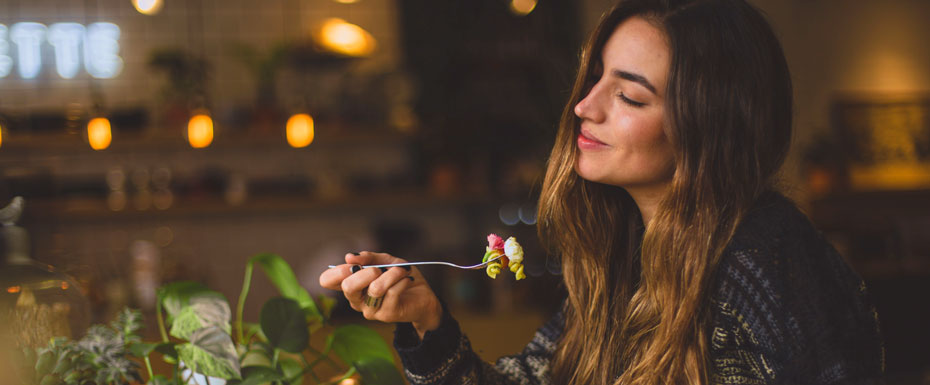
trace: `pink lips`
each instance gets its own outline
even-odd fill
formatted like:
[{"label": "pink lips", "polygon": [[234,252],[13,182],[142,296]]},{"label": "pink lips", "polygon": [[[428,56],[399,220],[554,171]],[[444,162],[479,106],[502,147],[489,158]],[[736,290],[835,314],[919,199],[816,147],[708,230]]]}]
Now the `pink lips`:
[{"label": "pink lips", "polygon": [[593,136],[588,132],[584,129],[582,129],[579,134],[577,138],[577,144],[581,150],[594,150],[606,148],[608,146],[606,143],[602,142]]}]

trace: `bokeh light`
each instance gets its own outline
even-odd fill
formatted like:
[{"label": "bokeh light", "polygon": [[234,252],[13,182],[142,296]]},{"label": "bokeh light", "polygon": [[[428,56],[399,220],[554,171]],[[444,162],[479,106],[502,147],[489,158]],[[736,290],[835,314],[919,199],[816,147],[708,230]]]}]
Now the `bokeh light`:
[{"label": "bokeh light", "polygon": [[148,15],[153,15],[158,13],[161,9],[164,3],[163,0],[132,0],[133,5],[137,11],[143,14]]},{"label": "bokeh light", "polygon": [[213,121],[206,113],[200,113],[190,118],[188,125],[188,140],[192,148],[203,148],[207,147],[212,143],[214,134]]},{"label": "bokeh light", "polygon": [[305,147],[312,143],[314,139],[314,122],[311,116],[307,114],[301,113],[291,116],[288,120],[286,126],[286,136],[288,144],[292,147],[297,148]]},{"label": "bokeh light", "polygon": [[537,0],[512,0],[510,4],[510,9],[512,13],[519,16],[523,16],[527,15],[532,12],[535,8],[537,4]]},{"label": "bokeh light", "polygon": [[99,151],[108,148],[111,143],[112,137],[110,121],[107,118],[99,117],[88,121],[87,130],[88,141],[92,149]]},{"label": "bokeh light", "polygon": [[316,42],[323,48],[329,51],[348,56],[359,57],[369,56],[375,49],[376,43],[372,35],[359,26],[338,18],[331,18],[324,21],[315,37]]}]

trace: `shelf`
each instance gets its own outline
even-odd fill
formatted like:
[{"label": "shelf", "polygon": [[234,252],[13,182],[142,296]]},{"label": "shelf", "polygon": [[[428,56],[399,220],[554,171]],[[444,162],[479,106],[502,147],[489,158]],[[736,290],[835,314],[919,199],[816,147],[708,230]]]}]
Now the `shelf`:
[{"label": "shelf", "polygon": [[232,205],[216,198],[189,199],[181,200],[167,209],[162,210],[151,208],[140,210],[131,207],[131,202],[123,211],[108,210],[106,200],[88,198],[61,200],[41,200],[26,202],[30,207],[26,214],[39,220],[74,221],[123,221],[156,220],[178,218],[235,217],[306,215],[343,215],[348,212],[382,213],[386,212],[460,209],[477,205],[488,205],[492,203],[491,198],[482,194],[472,195],[438,196],[419,189],[411,189],[369,194],[347,194],[336,198],[298,197],[294,196],[278,197],[262,197],[250,199],[239,205]]}]

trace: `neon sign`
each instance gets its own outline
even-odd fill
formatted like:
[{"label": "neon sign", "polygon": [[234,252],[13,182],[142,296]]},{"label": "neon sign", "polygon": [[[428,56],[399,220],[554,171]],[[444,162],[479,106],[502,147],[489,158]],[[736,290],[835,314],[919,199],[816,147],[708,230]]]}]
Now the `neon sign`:
[{"label": "neon sign", "polygon": [[[119,42],[120,32],[119,27],[111,23],[93,23],[86,27],[77,23],[57,23],[47,27],[41,23],[29,22],[15,23],[9,28],[0,23],[0,78],[4,78],[10,74],[14,65],[23,79],[34,79],[41,71],[42,64],[41,45],[46,40],[54,48],[55,65],[58,75],[65,79],[74,78],[80,71],[82,53],[84,68],[92,77],[104,79],[116,77],[123,67],[123,61],[119,54]],[[9,41],[16,45],[16,62],[12,59]]]}]

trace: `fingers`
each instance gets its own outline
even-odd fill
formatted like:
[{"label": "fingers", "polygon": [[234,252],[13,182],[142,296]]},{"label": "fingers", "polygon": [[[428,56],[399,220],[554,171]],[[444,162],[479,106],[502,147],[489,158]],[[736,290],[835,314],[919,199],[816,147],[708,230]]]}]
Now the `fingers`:
[{"label": "fingers", "polygon": [[321,274],[319,280],[321,287],[332,290],[342,290],[341,285],[343,280],[352,275],[352,265],[361,265],[384,264],[402,263],[407,262],[401,258],[397,258],[389,254],[364,251],[357,254],[349,253],[345,255],[346,264],[340,265],[334,268],[328,269]]},{"label": "fingers", "polygon": [[393,267],[383,273],[368,286],[367,293],[369,296],[376,297],[383,297],[387,291],[399,281],[405,279],[410,274],[408,269],[406,269],[399,267]]},{"label": "fingers", "polygon": [[390,310],[393,314],[379,314],[379,316],[383,316],[387,319],[382,319],[382,321],[389,322],[394,322],[401,321],[406,319],[405,308],[400,302],[401,294],[415,282],[411,279],[402,279],[389,288],[384,297],[381,308]]},{"label": "fingers", "polygon": [[[403,320],[402,307],[399,300],[400,296],[410,285],[413,282],[406,273],[392,284],[386,291],[381,298],[381,307],[371,307],[367,306],[362,310],[363,315],[366,319],[382,321],[383,322],[397,322]],[[369,296],[372,289],[369,288]],[[386,275],[391,272],[383,274]]]},{"label": "fingers", "polygon": [[362,269],[354,274],[352,274],[343,280],[341,284],[341,289],[348,300],[352,308],[358,311],[362,311],[364,306],[363,299],[363,291],[377,278],[381,275],[381,270],[373,268]]},{"label": "fingers", "polygon": [[[344,279],[352,275],[351,266],[350,264],[345,264],[325,270],[320,276],[319,280],[321,287],[332,290],[341,290],[341,284]],[[346,258],[348,258],[350,254],[346,254]]]},{"label": "fingers", "polygon": [[404,259],[398,258],[386,253],[379,253],[366,251],[362,251],[357,254],[347,254],[345,258],[347,264],[367,265],[378,264],[385,264],[402,263],[406,262]]}]

